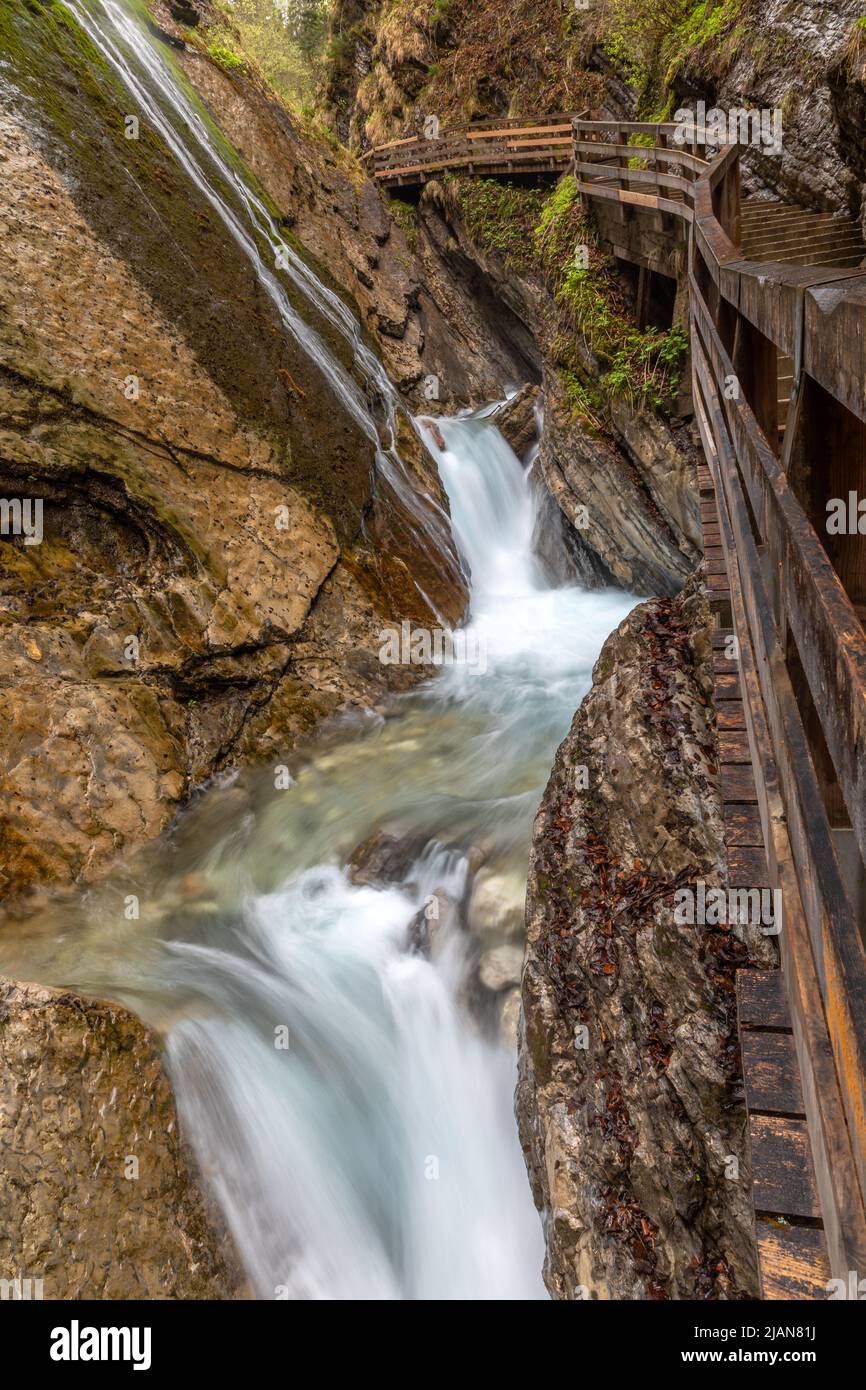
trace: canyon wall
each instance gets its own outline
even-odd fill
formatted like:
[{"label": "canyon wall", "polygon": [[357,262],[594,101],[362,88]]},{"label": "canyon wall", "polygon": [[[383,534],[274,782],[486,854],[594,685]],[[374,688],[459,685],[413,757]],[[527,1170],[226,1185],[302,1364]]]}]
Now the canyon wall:
[{"label": "canyon wall", "polygon": [[712,694],[709,611],[697,585],[692,581],[678,598],[651,601],[637,607],[606,642],[593,673],[593,684],[559,750],[536,821],[530,861],[517,1110],[523,1146],[547,1237],[546,1284],[555,1298],[693,1299],[756,1297],[748,1150],[737,1041],[734,973],[740,966],[773,964],[773,947],[755,927],[680,925],[674,914],[676,888],[696,883],[724,884],[725,860]]}]

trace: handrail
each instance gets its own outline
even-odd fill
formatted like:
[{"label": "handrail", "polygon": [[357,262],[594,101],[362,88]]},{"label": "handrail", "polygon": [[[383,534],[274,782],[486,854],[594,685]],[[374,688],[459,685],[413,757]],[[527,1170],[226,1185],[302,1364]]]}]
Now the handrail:
[{"label": "handrail", "polygon": [[420,182],[445,171],[467,170],[473,174],[537,172],[542,169],[555,172],[571,162],[573,112],[533,117],[490,118],[464,126],[443,130],[437,135],[414,135],[371,148],[362,157],[374,178],[385,187],[393,187]]},{"label": "handrail", "polygon": [[588,159],[593,137],[619,123],[577,121],[575,126],[575,169],[581,194],[669,211],[688,222],[692,371],[696,413],[715,487],[741,665],[741,684],[772,886],[783,892],[783,926],[780,942],[830,1261],[834,1274],[862,1268],[866,1253],[866,953],[840,867],[808,740],[786,661],[786,643],[794,646],[862,855],[866,858],[866,633],[805,510],[743,391],[729,390],[738,375],[720,329],[723,312],[746,319],[778,350],[794,357],[799,389],[808,373],[841,405],[866,420],[866,400],[826,349],[828,315],[817,295],[833,285],[833,316],[843,307],[853,343],[863,343],[866,332],[866,277],[860,272],[748,262],[739,250],[739,149],[729,145],[710,160],[683,161],[680,201],[663,196],[671,184],[669,149],[643,147],[649,168],[635,169],[609,163],[609,144],[599,143],[599,160]]}]

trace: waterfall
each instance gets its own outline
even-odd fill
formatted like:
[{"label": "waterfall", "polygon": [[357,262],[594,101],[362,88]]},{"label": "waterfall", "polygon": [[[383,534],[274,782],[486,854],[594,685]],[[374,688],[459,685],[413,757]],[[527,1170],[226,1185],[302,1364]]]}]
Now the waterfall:
[{"label": "waterfall", "polygon": [[[174,55],[148,28],[145,7],[137,0],[69,0],[66,6],[132,99],[139,114],[160,136],[198,192],[203,196],[250,263],[284,325],[317,366],[329,388],[374,447],[377,470],[424,533],[432,554],[446,555],[450,549],[448,518],[432,497],[420,497],[396,446],[396,413],[402,409],[395,390],[374,353],[363,342],[359,322],[342,300],[319,280],[285,238],[249,172],[206,114]],[[349,350],[353,367],[368,389],[365,393],[319,335],[293,306],[283,282],[284,275],[313,311],[337,333]],[[367,396],[382,408],[388,444],[382,447],[379,426]]]},{"label": "waterfall", "polygon": [[[76,914],[64,903],[54,932],[43,929],[36,944],[3,934],[0,971],[123,998],[161,1031],[182,1125],[225,1216],[255,1292],[262,1299],[530,1299],[542,1297],[543,1244],[512,1113],[516,1058],[496,1029],[497,995],[479,1009],[479,957],[516,937],[532,823],[555,751],[588,684],[601,643],[633,604],[623,593],[547,586],[531,552],[535,495],[519,462],[491,423],[472,417],[439,422],[445,447],[438,454],[462,554],[473,577],[470,623],[485,661],[455,660],[417,693],[396,700],[385,715],[355,715],[298,756],[290,785],[275,785],[273,768],[253,770],[216,785],[195,803],[165,840],[85,898]],[[351,868],[357,846],[384,833],[397,849],[389,871],[364,878]],[[471,897],[481,880],[495,889],[493,918],[480,936]],[[443,906],[428,955],[415,949],[418,924],[433,901]],[[143,916],[130,936],[121,910],[132,872]]]}]

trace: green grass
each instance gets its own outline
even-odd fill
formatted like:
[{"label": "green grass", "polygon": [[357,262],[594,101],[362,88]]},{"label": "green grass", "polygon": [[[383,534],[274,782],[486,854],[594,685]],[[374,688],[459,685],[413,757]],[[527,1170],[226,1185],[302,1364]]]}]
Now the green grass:
[{"label": "green grass", "polygon": [[223,39],[215,38],[208,44],[207,49],[208,54],[217,65],[228,73],[235,72],[241,73],[245,71],[245,61],[233,51]]},{"label": "green grass", "polygon": [[412,204],[393,197],[387,205],[392,218],[403,231],[410,249],[414,250],[417,240],[418,223],[417,218],[417,208]]}]

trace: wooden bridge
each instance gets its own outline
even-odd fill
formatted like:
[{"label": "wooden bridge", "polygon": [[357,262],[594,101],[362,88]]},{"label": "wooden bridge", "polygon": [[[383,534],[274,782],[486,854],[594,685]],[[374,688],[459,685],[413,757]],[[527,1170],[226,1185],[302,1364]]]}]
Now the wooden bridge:
[{"label": "wooden bridge", "polygon": [[[740,203],[739,145],[713,149],[700,131],[683,147],[677,126],[559,116],[482,122],[434,141],[412,137],[369,152],[373,175],[387,188],[417,185],[448,170],[495,177],[573,171],[583,197],[615,204],[620,218],[651,218],[654,229],[686,241],[693,398],[706,461],[698,471],[706,585],[714,613],[715,701],[726,828],[729,887],[779,889],[782,905],[778,972],[739,972],[738,1011],[751,1147],[756,1238],[763,1293],[767,1298],[826,1297],[828,1279],[866,1279],[866,654],[866,500],[866,383],[866,252],[857,226],[849,220],[766,202]],[[844,531],[828,533],[828,506],[836,498],[847,519]]]}]

